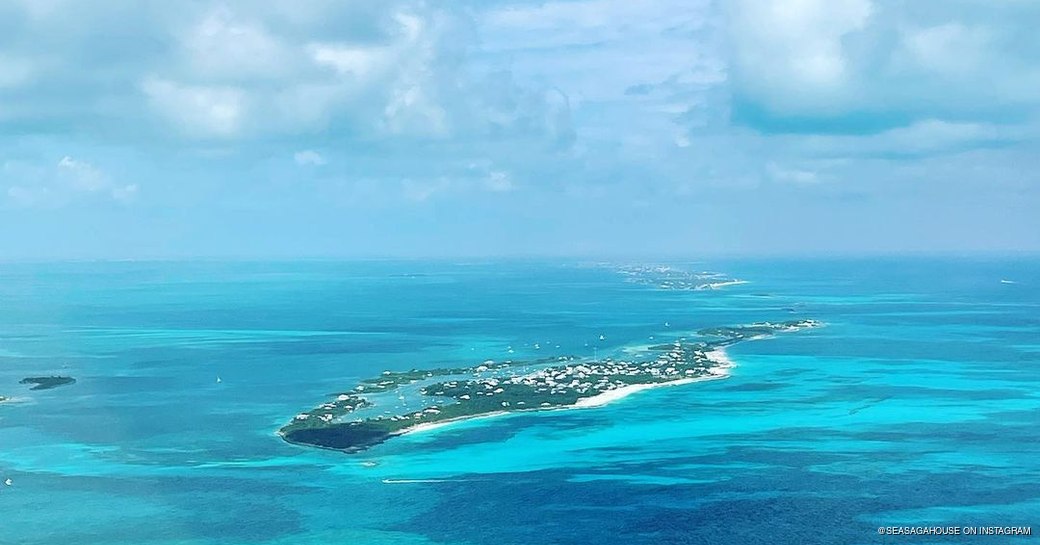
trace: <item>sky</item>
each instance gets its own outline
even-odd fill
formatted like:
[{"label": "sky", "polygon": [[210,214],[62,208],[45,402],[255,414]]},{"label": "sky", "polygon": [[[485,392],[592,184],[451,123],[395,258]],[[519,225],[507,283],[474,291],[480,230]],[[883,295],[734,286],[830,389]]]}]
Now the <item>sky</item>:
[{"label": "sky", "polygon": [[512,0],[274,0],[258,1],[0,0],[0,260],[206,258],[809,255],[900,253],[1040,252],[1040,2],[1029,0],[552,0],[543,2]]}]

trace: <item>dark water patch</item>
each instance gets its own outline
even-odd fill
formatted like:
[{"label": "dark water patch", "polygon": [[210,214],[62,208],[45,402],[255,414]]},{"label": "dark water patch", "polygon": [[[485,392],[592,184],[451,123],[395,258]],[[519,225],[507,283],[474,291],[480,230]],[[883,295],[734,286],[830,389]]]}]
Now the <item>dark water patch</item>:
[{"label": "dark water patch", "polygon": [[1013,453],[1040,444],[1040,429],[1030,426],[1001,425],[988,421],[983,423],[967,422],[945,423],[904,423],[895,428],[851,433],[850,437],[867,441],[881,441],[902,444],[925,441],[949,445],[950,451],[973,446],[983,447],[990,452],[1008,452],[1008,446]]},{"label": "dark water patch", "polygon": [[[161,516],[135,515],[132,510],[123,513],[107,511],[97,512],[89,524],[77,526],[61,523],[64,515],[60,511],[53,514],[55,524],[48,526],[45,534],[47,543],[112,543],[117,536],[146,536],[150,539],[177,541],[187,539],[217,541],[235,535],[237,542],[259,543],[297,533],[303,530],[300,513],[283,505],[281,496],[305,493],[306,489],[285,483],[275,484],[251,478],[197,477],[150,477],[134,478],[90,477],[38,473],[20,478],[17,486],[55,490],[56,496],[89,494],[129,501],[139,497],[143,505],[153,505],[161,511]],[[272,494],[272,486],[276,486],[280,494]]]},{"label": "dark water patch", "polygon": [[1015,410],[995,411],[986,414],[987,419],[992,422],[1005,424],[1016,423],[1033,425],[1040,429],[1040,410],[1034,409],[1029,409],[1025,410]]},{"label": "dark water patch", "polygon": [[856,401],[898,399],[949,399],[968,402],[976,401],[1016,399],[1032,397],[1029,391],[1007,388],[981,389],[954,389],[939,387],[896,385],[854,384],[856,385],[840,385],[828,388],[826,394],[805,399],[809,404],[846,401]]},{"label": "dark water patch", "polygon": [[91,394],[102,395],[136,394],[144,392],[153,391],[165,394],[181,386],[183,380],[171,377],[141,376],[87,376],[88,384],[83,385],[89,387]]},{"label": "dark water patch", "polygon": [[[140,405],[125,409],[117,407],[76,407],[76,419],[71,419],[61,411],[47,410],[43,412],[36,410],[25,416],[32,421],[32,427],[47,433],[67,438],[74,442],[93,444],[125,445],[144,444],[154,441],[177,446],[208,447],[220,442],[228,440],[226,435],[199,434],[200,422],[204,420],[206,429],[241,430],[263,430],[269,426],[252,414],[232,414],[206,408],[186,406],[182,413],[171,412],[162,402],[150,406]],[[271,441],[266,437],[253,436],[239,432],[234,435],[240,449],[253,448],[252,440]],[[35,405],[37,410],[44,405]]]},{"label": "dark water patch", "polygon": [[543,437],[557,437],[561,434],[571,434],[578,431],[589,431],[610,426],[617,422],[604,411],[577,409],[567,409],[562,411],[546,411],[539,415],[530,417],[530,424],[535,426],[534,432]]},{"label": "dark water patch", "polygon": [[[1035,501],[1040,493],[1027,481],[979,486],[974,474],[913,472],[895,479],[883,474],[866,477],[810,471],[799,465],[805,454],[747,451],[734,454],[736,462],[760,461],[759,454],[786,459],[766,470],[732,470],[727,479],[706,483],[664,485],[636,484],[614,480],[569,481],[572,472],[553,470],[487,478],[478,487],[451,483],[439,488],[442,498],[429,512],[396,527],[406,531],[424,534],[434,541],[513,544],[550,543],[561,545],[584,545],[588,543],[744,545],[753,544],[788,544],[831,545],[887,542],[875,532],[879,525],[897,523],[886,516],[887,511],[938,507],[976,507],[976,513],[955,521],[929,521],[933,524],[995,523],[1006,519],[999,516],[1003,504]],[[629,471],[653,475],[655,464],[632,464]],[[914,542],[934,543],[942,540],[919,539]]]},{"label": "dark water patch", "polygon": [[583,433],[611,425],[612,421],[608,417],[578,416],[578,410],[544,412],[543,414],[521,412],[483,420],[474,426],[453,425],[437,430],[435,438],[421,444],[409,444],[400,448],[392,447],[395,452],[399,450],[404,453],[415,451],[426,453],[448,451],[469,445],[504,442],[522,433],[530,431],[542,439],[551,439],[555,437],[566,437],[578,432]]},{"label": "dark water patch", "polygon": [[46,390],[58,388],[63,386],[67,386],[77,383],[76,379],[68,376],[40,376],[36,377],[29,377],[21,379],[18,383],[25,385],[32,385],[30,390]]},{"label": "dark water patch", "polygon": [[887,337],[861,337],[841,336],[823,328],[802,336],[772,339],[768,342],[757,343],[741,349],[757,355],[786,356],[793,354],[811,355],[822,360],[845,359],[854,362],[866,357],[873,357],[886,360],[931,361],[941,354],[941,359],[953,362],[991,362],[1018,361],[1021,355],[1019,351],[1005,344],[996,344],[987,340],[971,341],[946,337],[930,337],[926,339]]},{"label": "dark water patch", "polygon": [[820,370],[808,368],[787,368],[783,369],[779,369],[771,372],[772,375],[785,378],[799,376],[808,373],[818,373]]}]

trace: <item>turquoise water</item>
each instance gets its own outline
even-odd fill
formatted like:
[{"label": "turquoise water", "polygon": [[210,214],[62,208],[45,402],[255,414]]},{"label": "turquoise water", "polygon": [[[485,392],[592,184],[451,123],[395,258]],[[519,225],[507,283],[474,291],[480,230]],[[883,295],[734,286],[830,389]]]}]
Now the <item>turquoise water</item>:
[{"label": "turquoise water", "polygon": [[[14,399],[0,406],[0,481],[0,507],[3,544],[327,544],[665,544],[1028,543],[1038,538],[878,536],[878,525],[1040,526],[1040,259],[1009,259],[748,261],[676,264],[694,270],[717,269],[751,283],[711,292],[670,291],[628,282],[611,268],[535,262],[70,263],[0,265],[0,394]],[[738,345],[729,350],[738,366],[729,380],[647,391],[602,408],[515,415],[471,422],[396,439],[356,456],[283,444],[273,433],[287,418],[380,371],[558,354],[602,355],[709,326],[799,318],[822,319],[828,327]],[[42,373],[74,375],[77,385],[32,393],[17,380]]]}]

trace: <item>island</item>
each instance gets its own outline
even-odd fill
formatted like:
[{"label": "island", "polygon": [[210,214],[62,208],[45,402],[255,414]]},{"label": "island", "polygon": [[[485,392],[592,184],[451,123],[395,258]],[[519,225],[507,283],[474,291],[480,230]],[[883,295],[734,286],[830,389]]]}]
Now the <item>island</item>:
[{"label": "island", "polygon": [[615,268],[616,272],[624,276],[628,282],[649,286],[664,290],[680,290],[691,291],[716,290],[730,286],[746,284],[747,281],[730,277],[722,273],[709,271],[691,272],[669,266],[626,266]]},{"label": "island", "polygon": [[488,360],[476,366],[402,371],[384,371],[380,376],[362,381],[350,391],[333,394],[333,398],[309,411],[297,414],[277,432],[286,441],[293,444],[356,453],[405,433],[436,427],[463,420],[523,411],[536,411],[598,406],[648,388],[677,385],[726,377],[732,364],[723,349],[735,343],[823,325],[813,319],[774,323],[768,322],[700,330],[694,339],[680,337],[671,342],[635,348],[626,352],[635,353],[631,358],[607,358],[591,361],[565,356],[522,362]]},{"label": "island", "polygon": [[18,383],[23,384],[34,384],[29,390],[45,390],[73,384],[77,381],[74,378],[66,376],[50,376],[44,377],[28,377],[23,379]]}]

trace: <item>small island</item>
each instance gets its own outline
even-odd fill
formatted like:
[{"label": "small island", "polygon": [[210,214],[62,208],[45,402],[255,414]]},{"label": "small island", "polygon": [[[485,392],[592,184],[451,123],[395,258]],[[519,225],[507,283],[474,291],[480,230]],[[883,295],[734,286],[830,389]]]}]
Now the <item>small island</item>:
[{"label": "small island", "polygon": [[639,348],[638,357],[587,361],[567,356],[523,362],[496,362],[489,360],[472,367],[444,368],[398,372],[384,371],[381,376],[364,380],[350,391],[335,394],[333,399],[309,411],[298,414],[277,432],[288,443],[353,453],[361,451],[404,433],[437,427],[463,420],[522,411],[548,410],[598,406],[648,388],[677,385],[726,377],[731,365],[724,348],[738,342],[767,337],[777,333],[798,331],[823,325],[813,319],[777,323],[765,322],[742,326],[718,327],[699,331],[696,339],[678,338],[672,342]]},{"label": "small island", "polygon": [[30,384],[34,385],[29,390],[45,390],[73,384],[77,381],[74,378],[65,376],[48,376],[46,377],[28,377],[23,379],[18,383],[23,384]]},{"label": "small island", "polygon": [[667,266],[628,266],[617,268],[617,272],[625,277],[628,282],[651,286],[665,290],[693,291],[716,290],[730,286],[746,284],[746,281],[730,277],[722,273],[708,271],[698,272],[691,272]]}]

